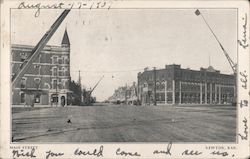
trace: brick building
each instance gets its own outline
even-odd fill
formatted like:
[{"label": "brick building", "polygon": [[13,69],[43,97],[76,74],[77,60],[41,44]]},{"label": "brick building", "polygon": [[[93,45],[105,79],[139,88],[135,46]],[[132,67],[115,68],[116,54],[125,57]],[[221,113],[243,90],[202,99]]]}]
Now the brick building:
[{"label": "brick building", "polygon": [[[60,46],[52,46],[46,45],[42,51],[40,52],[39,56],[32,65],[26,72],[24,76],[20,78],[12,88],[12,105],[44,105],[59,106],[63,106],[67,105],[68,98],[70,91],[69,92],[70,72],[70,43],[67,31],[66,29]],[[12,76],[16,73],[24,60],[28,57],[34,47],[35,46],[21,45],[13,44],[11,47],[12,60],[11,64],[12,68]]]},{"label": "brick building", "polygon": [[195,104],[231,104],[235,99],[235,75],[221,74],[219,70],[214,70],[212,66],[198,70],[183,69],[180,65],[172,65],[166,65],[165,69],[154,70],[150,70],[146,69],[142,73],[138,73],[138,98],[143,105],[158,104],[186,104],[190,103]]},{"label": "brick building", "polygon": [[114,94],[110,97],[109,97],[108,101],[115,103],[121,103],[133,105],[131,104],[137,104],[135,103],[137,100],[137,87],[135,82],[132,82],[134,83],[130,86],[126,85],[127,86],[122,86],[118,88],[114,91]]}]

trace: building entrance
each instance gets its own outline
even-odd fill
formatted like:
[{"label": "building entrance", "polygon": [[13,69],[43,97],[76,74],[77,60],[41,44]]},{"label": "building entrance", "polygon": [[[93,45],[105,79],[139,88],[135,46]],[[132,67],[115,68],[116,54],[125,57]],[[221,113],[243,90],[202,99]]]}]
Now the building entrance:
[{"label": "building entrance", "polygon": [[61,96],[61,106],[65,106],[66,102],[65,100],[65,96]]}]

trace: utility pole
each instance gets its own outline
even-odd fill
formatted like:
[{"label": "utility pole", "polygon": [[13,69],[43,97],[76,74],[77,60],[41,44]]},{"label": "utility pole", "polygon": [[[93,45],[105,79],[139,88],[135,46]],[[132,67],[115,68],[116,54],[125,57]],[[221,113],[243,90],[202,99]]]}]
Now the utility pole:
[{"label": "utility pole", "polygon": [[154,105],[156,106],[157,105],[156,96],[156,68],[155,66],[153,70],[154,74]]},{"label": "utility pole", "polygon": [[127,106],[127,84],[126,82],[125,93],[125,103]]},{"label": "utility pole", "polygon": [[80,100],[82,101],[80,101],[82,104],[83,100],[82,88],[81,81],[81,73],[80,75],[81,71],[79,70],[78,85],[79,83],[80,91]]},{"label": "utility pole", "polygon": [[57,99],[56,104],[56,108],[58,105],[59,100],[58,91],[58,63],[56,63],[56,97]]},{"label": "utility pole", "polygon": [[81,88],[81,77],[80,73],[81,71],[79,69],[78,73],[79,71],[78,82],[78,83]]}]

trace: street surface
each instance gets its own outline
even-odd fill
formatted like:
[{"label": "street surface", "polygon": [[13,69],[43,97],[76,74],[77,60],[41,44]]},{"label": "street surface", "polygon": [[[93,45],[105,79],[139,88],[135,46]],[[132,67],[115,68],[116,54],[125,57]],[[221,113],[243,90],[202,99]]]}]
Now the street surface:
[{"label": "street surface", "polygon": [[26,107],[20,108],[12,108],[12,116],[13,120],[12,127],[13,141],[16,142],[170,142],[168,141],[177,142],[236,142],[236,110],[234,106],[153,106],[139,106],[117,105],[107,105],[105,106],[79,106],[44,108],[30,108]]}]

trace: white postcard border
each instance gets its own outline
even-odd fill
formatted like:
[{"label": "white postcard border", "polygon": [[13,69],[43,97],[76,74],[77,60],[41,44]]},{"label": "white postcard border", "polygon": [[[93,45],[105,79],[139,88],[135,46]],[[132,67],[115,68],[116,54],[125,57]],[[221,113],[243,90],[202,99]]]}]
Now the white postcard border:
[{"label": "white postcard border", "polygon": [[[171,143],[171,140],[167,143],[77,143],[65,143],[61,144],[57,143],[44,144],[38,143],[11,143],[10,139],[11,129],[11,123],[10,100],[11,91],[10,80],[10,20],[10,8],[17,8],[21,1],[2,1],[1,6],[1,152],[2,158],[13,158],[13,150],[18,149],[22,149],[24,152],[29,151],[34,147],[36,158],[45,158],[48,151],[56,153],[63,153],[64,155],[49,158],[67,159],[65,158],[153,158],[233,158],[245,158],[249,157],[249,104],[247,106],[240,106],[241,101],[245,100],[249,102],[249,88],[250,84],[249,80],[249,58],[249,47],[244,48],[240,43],[241,40],[244,39],[244,34],[247,36],[245,45],[249,44],[249,1],[164,1],[108,1],[112,3],[110,9],[115,8],[164,8],[164,7],[171,8],[238,8],[238,40],[240,40],[238,45],[238,93],[237,116],[238,138],[237,143]],[[102,156],[83,156],[73,155],[76,149],[93,151],[95,149],[98,151],[103,151]],[[120,156],[116,153],[119,148],[127,152],[137,152],[141,156]],[[66,4],[74,1],[43,1],[44,4],[64,3]],[[160,150],[169,151],[170,154],[163,154],[155,155],[152,153],[156,150]],[[192,152],[200,155],[182,155],[187,149],[190,154]],[[222,154],[218,155],[212,154],[213,151],[218,151]],[[40,1],[23,1],[29,3],[37,3]],[[243,136],[247,134],[247,139],[242,139],[239,135]],[[247,23],[241,18],[247,17]],[[224,157],[223,153],[228,153]],[[26,158],[22,156],[18,158]],[[91,0],[87,1],[88,4]],[[80,1],[75,1],[76,3]]]}]

